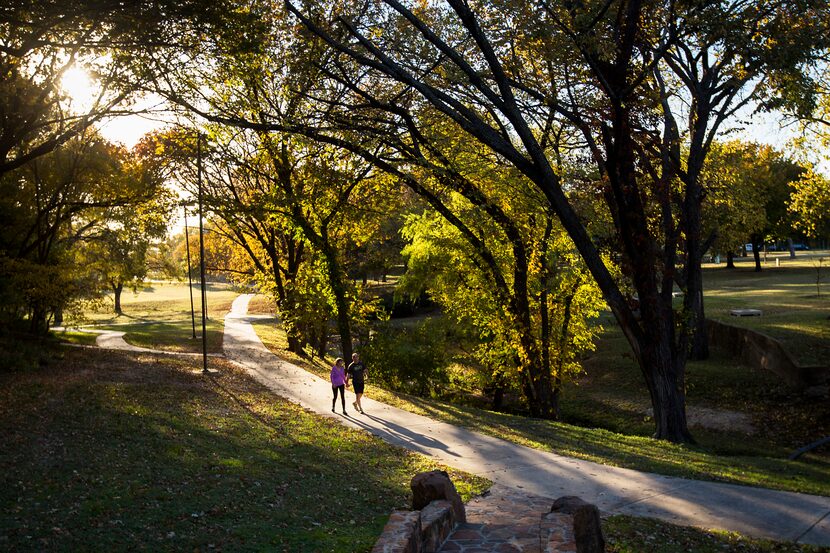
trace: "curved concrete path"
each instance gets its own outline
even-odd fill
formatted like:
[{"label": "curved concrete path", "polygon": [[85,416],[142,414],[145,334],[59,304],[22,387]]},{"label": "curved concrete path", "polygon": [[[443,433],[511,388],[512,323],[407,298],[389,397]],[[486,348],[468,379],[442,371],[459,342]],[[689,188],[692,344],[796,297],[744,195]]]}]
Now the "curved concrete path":
[{"label": "curved concrete path", "polygon": [[[201,357],[204,354],[196,352],[187,352],[167,351],[141,347],[130,344],[124,339],[126,332],[106,329],[101,329],[78,327],[71,327],[71,330],[91,334],[97,334],[95,347],[105,349],[127,351],[137,353],[146,353],[179,356],[197,356]],[[50,329],[57,331],[69,330],[66,327],[58,326]],[[208,357],[216,357],[222,355],[214,353],[209,353]],[[78,346],[81,347],[93,347],[91,346]]]},{"label": "curved concrete path", "polygon": [[331,414],[331,383],[269,353],[249,322],[260,317],[247,315],[247,307],[252,295],[242,295],[235,300],[225,320],[224,349],[226,356],[247,368],[250,373],[276,393],[317,413],[338,418],[343,424],[365,430],[387,441],[435,458],[445,464],[486,477],[498,484],[553,498],[573,494],[598,506],[605,513],[652,517],[682,525],[729,530],[752,536],[830,546],[830,497],[816,496],[735,485],[670,477],[602,465],[528,448],[398,409],[363,397],[365,415],[357,414],[351,407],[351,393],[346,394],[349,417]]}]

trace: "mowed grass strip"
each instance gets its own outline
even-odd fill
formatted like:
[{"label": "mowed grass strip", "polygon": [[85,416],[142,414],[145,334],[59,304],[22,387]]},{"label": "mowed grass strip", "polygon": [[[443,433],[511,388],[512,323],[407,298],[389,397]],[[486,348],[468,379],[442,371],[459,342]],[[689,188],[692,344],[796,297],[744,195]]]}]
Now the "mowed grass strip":
[{"label": "mowed grass strip", "polygon": [[[93,310],[84,313],[81,321],[67,317],[67,326],[78,324],[112,324],[135,323],[150,321],[155,322],[181,322],[191,326],[191,316],[190,289],[186,283],[170,282],[154,282],[145,284],[136,294],[131,290],[125,290],[122,294],[122,316],[113,312],[113,301],[111,295]],[[208,319],[221,320],[230,309],[232,302],[241,293],[230,285],[222,283],[208,283],[206,289]],[[197,331],[201,324],[201,310],[200,289],[198,284],[194,284],[192,290]]]},{"label": "mowed grass strip", "polygon": [[[369,551],[393,508],[408,508],[410,478],[419,471],[437,468],[431,460],[385,443],[367,433],[347,429],[329,418],[316,416],[271,394],[237,367],[222,360],[210,361],[219,372],[209,377],[200,375],[200,361],[105,351],[67,349],[60,360],[30,371],[10,370],[0,375],[0,549],[12,551],[99,550],[173,551],[184,550],[350,552]],[[488,481],[450,470],[451,477],[465,499],[486,489]]]},{"label": "mowed grass strip", "polygon": [[[202,332],[201,321],[196,324],[196,339],[193,338],[193,329],[190,322],[157,322],[131,325],[111,326],[105,326],[100,328],[125,332],[124,338],[127,343],[140,347],[164,351],[188,353],[202,353]],[[207,339],[207,353],[222,353],[224,327],[223,319],[206,321]]]},{"label": "mowed grass strip", "polygon": [[[125,332],[124,339],[127,343],[138,347],[184,353],[202,353],[202,330],[200,292],[198,285],[193,285],[194,314],[190,312],[190,288],[185,283],[149,283],[136,293],[128,290],[122,294],[123,314],[119,316],[112,312],[112,304],[106,302],[95,310],[84,314],[83,320],[66,320],[67,327],[78,325],[93,329]],[[207,302],[208,310],[206,324],[208,353],[221,353],[224,327],[224,316],[229,312],[232,302],[240,293],[227,284],[209,283],[207,289]],[[54,333],[57,338],[68,342],[84,344],[95,344],[95,334],[84,335],[70,330]]]},{"label": "mowed grass strip", "polygon": [[794,543],[751,538],[735,533],[679,526],[653,519],[624,516],[619,515],[606,518],[602,523],[607,542],[606,553],[722,553],[726,552],[745,553],[827,553],[828,548]]}]

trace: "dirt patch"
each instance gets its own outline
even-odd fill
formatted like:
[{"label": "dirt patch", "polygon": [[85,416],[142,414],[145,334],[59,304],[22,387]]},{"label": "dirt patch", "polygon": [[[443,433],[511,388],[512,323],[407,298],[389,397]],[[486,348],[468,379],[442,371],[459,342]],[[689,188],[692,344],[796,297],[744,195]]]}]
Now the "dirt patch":
[{"label": "dirt patch", "polygon": [[754,426],[750,415],[733,411],[701,407],[687,406],[687,421],[690,428],[695,426],[724,431],[737,431],[746,434],[754,434],[756,430]]},{"label": "dirt patch", "polygon": [[[687,423],[689,427],[699,427],[723,431],[740,432],[748,435],[756,433],[756,429],[753,423],[750,415],[733,411],[702,407],[686,406]],[[647,416],[651,417],[653,412],[651,407],[644,412]]]}]

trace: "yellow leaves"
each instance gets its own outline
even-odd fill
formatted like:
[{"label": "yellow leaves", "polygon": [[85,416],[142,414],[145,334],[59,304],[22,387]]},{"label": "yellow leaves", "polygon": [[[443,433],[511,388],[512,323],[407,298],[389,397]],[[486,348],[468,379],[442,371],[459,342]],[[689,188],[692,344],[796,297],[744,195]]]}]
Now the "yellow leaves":
[{"label": "yellow leaves", "polygon": [[793,191],[790,197],[790,202],[787,208],[789,213],[796,215],[794,226],[806,234],[813,237],[819,237],[830,230],[830,180],[811,169],[797,181],[791,184]]}]

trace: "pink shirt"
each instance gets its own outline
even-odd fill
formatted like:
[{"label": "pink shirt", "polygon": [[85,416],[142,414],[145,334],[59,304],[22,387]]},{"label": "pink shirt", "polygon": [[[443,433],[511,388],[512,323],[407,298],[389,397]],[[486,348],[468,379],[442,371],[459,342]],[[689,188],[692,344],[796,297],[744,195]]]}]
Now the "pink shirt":
[{"label": "pink shirt", "polygon": [[345,368],[336,365],[332,367],[330,375],[332,387],[337,387],[345,384],[346,380]]}]

